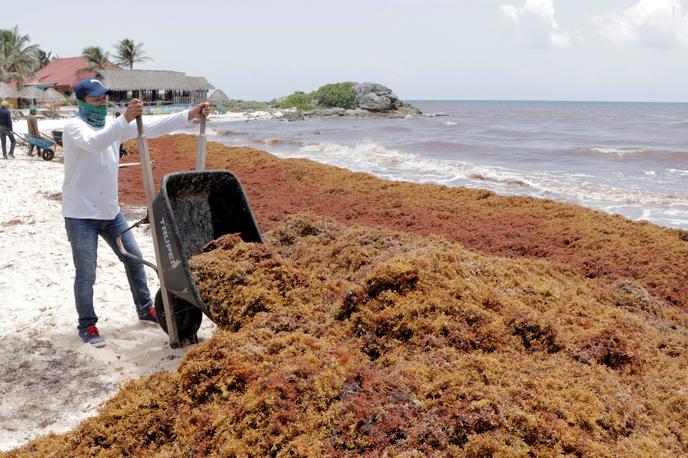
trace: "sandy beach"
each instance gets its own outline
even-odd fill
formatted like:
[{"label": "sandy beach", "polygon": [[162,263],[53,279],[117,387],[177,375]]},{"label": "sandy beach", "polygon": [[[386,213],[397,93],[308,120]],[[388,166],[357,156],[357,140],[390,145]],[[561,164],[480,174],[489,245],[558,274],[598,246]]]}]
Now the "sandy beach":
[{"label": "sandy beach", "polygon": [[[4,191],[0,196],[0,250],[4,255],[0,265],[0,295],[3,299],[5,312],[0,323],[0,365],[3,369],[0,382],[0,450],[7,450],[45,433],[67,431],[87,417],[95,414],[99,405],[115,393],[124,382],[161,370],[175,370],[185,351],[169,349],[167,336],[156,326],[141,324],[137,317],[122,265],[106,244],[101,240],[94,298],[101,334],[107,341],[105,348],[93,348],[81,341],[76,332],[77,317],[73,297],[73,266],[62,215],[60,197],[64,167],[57,159],[49,162],[27,156],[25,148],[18,143],[14,160],[0,161],[0,173]],[[149,231],[145,228],[134,230],[145,258],[154,261],[153,242]],[[130,223],[140,219],[146,212],[141,205],[122,207]],[[200,340],[211,336],[214,325],[206,318],[199,332]],[[39,122],[40,130],[59,128],[65,122],[48,120]],[[147,268],[150,289],[153,295],[158,287],[156,273]],[[21,133],[26,123],[16,121],[16,131]]]},{"label": "sandy beach", "polygon": [[[28,155],[25,144],[18,138],[14,160],[0,161],[0,175],[5,190],[0,197],[0,252],[5,254],[0,266],[0,294],[5,302],[5,313],[0,323],[0,360],[3,370],[0,376],[0,450],[8,450],[38,436],[67,431],[84,419],[95,414],[99,405],[114,394],[124,382],[161,370],[175,370],[185,351],[169,349],[167,336],[157,326],[141,324],[137,317],[122,264],[101,239],[94,298],[101,334],[108,342],[104,348],[92,348],[81,341],[76,332],[76,315],[73,293],[73,265],[61,210],[61,193],[63,166],[59,159],[61,148],[57,147],[58,158],[48,162]],[[134,232],[145,258],[154,262],[153,242],[148,228],[136,228]],[[264,111],[251,114],[233,113],[211,116],[210,120],[241,121],[272,116]],[[145,216],[145,205],[122,205],[122,209],[130,224]],[[62,128],[68,119],[40,119],[39,130],[49,136],[52,130]],[[201,340],[208,339],[216,326],[205,318],[198,335]],[[150,291],[154,295],[159,286],[156,273],[147,268]],[[27,134],[27,122],[20,120],[14,122],[14,131],[21,135]]]}]

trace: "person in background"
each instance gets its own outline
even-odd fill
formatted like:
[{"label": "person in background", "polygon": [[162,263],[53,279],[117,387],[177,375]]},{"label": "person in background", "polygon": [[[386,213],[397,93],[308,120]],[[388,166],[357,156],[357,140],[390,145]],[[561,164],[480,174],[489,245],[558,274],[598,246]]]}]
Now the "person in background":
[{"label": "person in background", "polygon": [[8,101],[2,101],[0,104],[0,141],[3,155],[3,159],[7,159],[8,155],[6,149],[6,138],[9,137],[11,145],[9,152],[9,157],[14,159],[15,139],[12,130],[13,130],[11,113],[9,109],[10,105]]},{"label": "person in background", "polygon": [[[128,155],[128,151],[125,148],[123,143],[121,143],[119,147],[119,157],[121,158]],[[115,118],[121,116],[121,111],[120,113],[119,111],[115,113]]]},{"label": "person in background", "polygon": [[[124,232],[129,226],[120,210],[118,200],[118,181],[119,147],[123,141],[137,137],[137,126],[133,121],[143,113],[143,103],[137,99],[132,99],[123,115],[116,118],[107,116],[107,96],[110,92],[98,79],[86,79],[79,82],[75,89],[79,114],[66,123],[63,133],[64,179],[62,190],[63,213],[67,235],[71,246],[75,271],[74,289],[76,309],[78,316],[78,334],[83,341],[98,347],[106,345],[96,325],[98,319],[93,304],[93,288],[96,278],[98,238],[103,237],[124,265],[139,321],[157,323],[143,264],[124,255],[119,249],[116,242],[118,235],[127,252],[141,258],[141,252],[131,231]],[[190,126],[192,121],[208,114],[211,105],[205,102],[182,112],[151,120],[143,119],[146,137],[152,138]]]},{"label": "person in background", "polygon": [[[37,120],[38,120],[37,111],[36,107],[31,106],[29,110],[29,115],[27,118],[28,135],[35,138],[39,138],[41,137],[40,133],[38,129]],[[28,150],[28,155],[33,157],[33,150],[35,145],[30,143]],[[40,148],[37,148],[37,153],[40,157],[41,152]]]}]

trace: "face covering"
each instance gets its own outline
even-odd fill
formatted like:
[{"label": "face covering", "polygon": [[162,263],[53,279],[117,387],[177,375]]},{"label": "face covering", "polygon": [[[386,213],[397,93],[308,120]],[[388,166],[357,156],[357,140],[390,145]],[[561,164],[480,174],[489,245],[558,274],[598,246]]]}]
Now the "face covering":
[{"label": "face covering", "polygon": [[90,125],[94,127],[104,127],[107,114],[107,105],[92,105],[80,100],[77,100],[79,111],[79,116]]}]

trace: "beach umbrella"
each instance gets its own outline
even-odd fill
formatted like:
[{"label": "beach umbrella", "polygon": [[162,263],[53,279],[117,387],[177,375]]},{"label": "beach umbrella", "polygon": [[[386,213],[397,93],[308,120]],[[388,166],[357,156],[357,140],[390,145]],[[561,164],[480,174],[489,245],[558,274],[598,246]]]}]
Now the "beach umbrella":
[{"label": "beach umbrella", "polygon": [[221,90],[217,88],[208,98],[208,102],[214,103],[220,105],[229,105],[230,101],[229,97]]},{"label": "beach umbrella", "polygon": [[43,100],[44,95],[44,91],[34,86],[26,86],[18,92],[17,97],[25,99],[39,100]]},{"label": "beach umbrella", "polygon": [[12,88],[8,85],[4,83],[0,83],[0,98],[2,99],[9,98],[13,98],[17,97],[17,91]]},{"label": "beach umbrella", "polygon": [[65,96],[53,88],[48,88],[44,91],[42,101],[47,102],[65,102]]}]

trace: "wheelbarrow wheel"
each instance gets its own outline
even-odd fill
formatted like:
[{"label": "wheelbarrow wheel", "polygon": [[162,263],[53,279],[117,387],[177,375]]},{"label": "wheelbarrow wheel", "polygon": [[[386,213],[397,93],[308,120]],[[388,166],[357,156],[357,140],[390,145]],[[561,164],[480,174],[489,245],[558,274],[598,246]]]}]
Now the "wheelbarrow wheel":
[{"label": "wheelbarrow wheel", "polygon": [[[202,311],[193,305],[171,294],[169,296],[171,308],[174,312],[176,319],[178,333],[180,339],[193,338],[200,327],[202,319]],[[159,288],[156,294],[154,303],[156,318],[161,328],[167,333],[168,330],[161,290]]]},{"label": "wheelbarrow wheel", "polygon": [[53,159],[55,155],[55,153],[53,149],[47,148],[42,150],[41,155],[41,156],[45,161],[49,161]]}]

